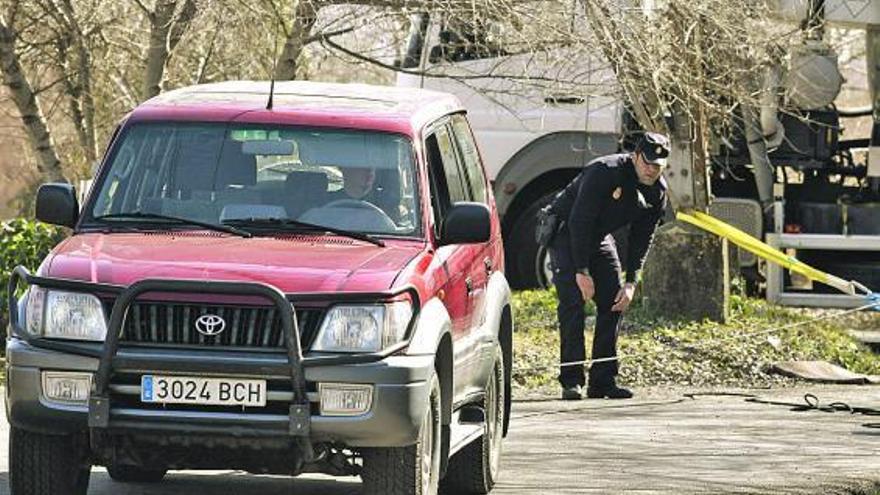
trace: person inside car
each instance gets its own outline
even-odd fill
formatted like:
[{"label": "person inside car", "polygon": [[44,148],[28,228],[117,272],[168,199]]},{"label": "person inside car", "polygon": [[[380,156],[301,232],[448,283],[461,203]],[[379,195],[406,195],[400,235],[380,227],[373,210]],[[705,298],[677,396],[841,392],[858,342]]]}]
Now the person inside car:
[{"label": "person inside car", "polygon": [[340,167],[343,179],[343,187],[338,190],[327,193],[326,202],[321,206],[308,211],[299,219],[306,222],[352,230],[364,230],[370,232],[393,232],[396,228],[395,223],[384,210],[369,200],[367,196],[372,192],[376,177],[375,169],[366,167]]}]

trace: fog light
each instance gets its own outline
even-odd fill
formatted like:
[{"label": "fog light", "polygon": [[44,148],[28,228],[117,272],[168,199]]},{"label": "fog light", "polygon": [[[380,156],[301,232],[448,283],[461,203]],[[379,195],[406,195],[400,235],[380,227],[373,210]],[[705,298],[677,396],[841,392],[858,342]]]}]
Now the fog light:
[{"label": "fog light", "polygon": [[88,373],[61,372],[51,371],[44,371],[42,374],[42,385],[44,397],[51,402],[66,404],[87,405],[89,396],[92,374]]},{"label": "fog light", "polygon": [[352,416],[364,414],[370,410],[372,402],[373,389],[373,385],[349,384],[333,384],[319,383],[320,409],[320,414],[328,416]]}]

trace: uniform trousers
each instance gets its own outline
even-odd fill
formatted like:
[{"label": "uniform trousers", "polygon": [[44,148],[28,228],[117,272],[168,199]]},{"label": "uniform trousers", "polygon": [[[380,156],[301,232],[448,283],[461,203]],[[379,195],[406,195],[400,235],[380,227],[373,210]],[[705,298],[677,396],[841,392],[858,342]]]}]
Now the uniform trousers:
[{"label": "uniform trousers", "polygon": [[[572,255],[568,232],[563,231],[558,234],[549,247],[553,272],[553,282],[557,290],[558,302],[557,312],[560,330],[560,356],[563,363],[585,360],[585,302],[576,281],[576,269]],[[594,283],[595,291],[593,298],[597,309],[596,325],[592,348],[592,359],[615,357],[621,312],[611,310],[616,296],[621,287],[621,267],[614,239],[609,233],[590,254],[588,268]],[[591,365],[589,373],[589,386],[601,389],[615,384],[615,378],[618,373],[618,362],[614,360]],[[559,381],[563,387],[584,386],[584,365],[560,366]]]}]

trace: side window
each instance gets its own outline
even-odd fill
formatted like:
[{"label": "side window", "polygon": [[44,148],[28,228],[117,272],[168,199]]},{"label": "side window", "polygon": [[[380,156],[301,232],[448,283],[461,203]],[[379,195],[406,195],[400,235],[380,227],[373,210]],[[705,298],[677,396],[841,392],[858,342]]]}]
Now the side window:
[{"label": "side window", "polygon": [[468,194],[458,161],[453,143],[448,129],[445,125],[439,127],[425,139],[429,168],[429,176],[431,191],[431,204],[433,209],[434,223],[435,227],[439,227],[449,208],[456,202],[469,200]]},{"label": "side window", "polygon": [[452,204],[457,202],[470,200],[468,189],[466,187],[466,181],[463,175],[457,159],[456,153],[448,127],[444,126],[437,130],[436,134],[437,138],[437,142],[442,160],[442,165],[449,192],[449,196]]},{"label": "side window", "polygon": [[442,159],[436,135],[432,134],[426,138],[426,150],[429,168],[430,197],[435,229],[440,226],[443,218],[451,205],[448,189],[446,183],[445,176],[442,171]]},{"label": "side window", "polygon": [[458,62],[498,57],[506,55],[506,51],[495,42],[492,36],[495,22],[481,19],[445,18],[442,24],[439,35],[439,44],[432,47],[429,56],[429,63],[450,62]]},{"label": "side window", "polygon": [[464,167],[466,171],[470,188],[471,196],[474,201],[480,202],[486,204],[488,200],[486,188],[486,178],[484,173],[480,156],[469,125],[464,115],[459,114],[452,116],[452,124],[455,138],[463,160]]},{"label": "side window", "polygon": [[[556,50],[568,44],[566,40],[589,35],[584,28],[590,24],[584,19],[584,9],[580,2],[552,0],[533,0],[524,2],[501,2],[506,5],[499,8],[497,12],[477,17],[473,16],[469,9],[453,12],[457,9],[450,9],[435,23],[439,28],[438,39],[430,40],[429,64],[447,64],[525,54],[546,53],[554,59],[560,55]],[[502,61],[488,70],[500,76],[496,71],[504,70]],[[422,41],[420,36],[416,41]]]}]

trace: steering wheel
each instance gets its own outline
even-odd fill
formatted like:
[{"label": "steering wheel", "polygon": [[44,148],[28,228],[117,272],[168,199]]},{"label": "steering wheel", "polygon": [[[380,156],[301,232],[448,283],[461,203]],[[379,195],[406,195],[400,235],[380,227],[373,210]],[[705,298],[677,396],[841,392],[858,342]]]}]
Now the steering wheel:
[{"label": "steering wheel", "polygon": [[395,222],[389,217],[385,211],[373,204],[367,201],[355,199],[347,199],[338,199],[321,206],[321,209],[357,209],[368,213],[375,218],[376,223],[380,226],[382,230],[393,232],[396,228]]}]

